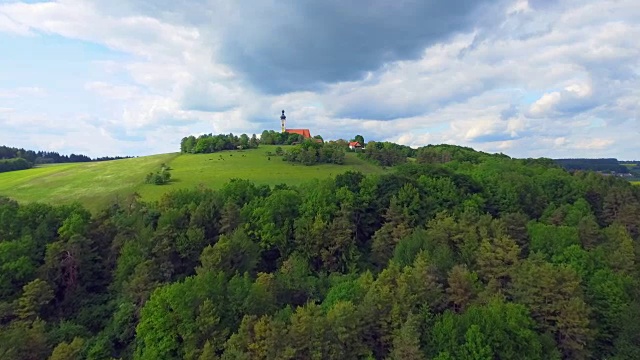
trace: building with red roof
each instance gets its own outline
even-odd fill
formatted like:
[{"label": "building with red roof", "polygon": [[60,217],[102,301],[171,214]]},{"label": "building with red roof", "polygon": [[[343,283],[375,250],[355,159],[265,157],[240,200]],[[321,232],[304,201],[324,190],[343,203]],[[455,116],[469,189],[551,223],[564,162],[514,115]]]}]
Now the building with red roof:
[{"label": "building with red roof", "polygon": [[308,129],[287,129],[286,126],[286,119],[285,112],[286,111],[282,110],[282,114],[280,118],[281,120],[281,125],[282,133],[286,133],[285,132],[293,134],[298,134],[302,136],[306,139],[311,137],[310,130]]},{"label": "building with red roof", "polygon": [[305,138],[311,138],[310,130],[308,129],[287,129],[284,131],[293,134],[297,134],[301,135]]}]

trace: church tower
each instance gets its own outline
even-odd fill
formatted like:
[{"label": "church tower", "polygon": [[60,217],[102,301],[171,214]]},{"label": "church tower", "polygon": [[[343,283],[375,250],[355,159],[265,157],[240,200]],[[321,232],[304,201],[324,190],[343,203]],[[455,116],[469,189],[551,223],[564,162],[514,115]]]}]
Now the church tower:
[{"label": "church tower", "polygon": [[280,118],[281,120],[281,129],[282,133],[285,133],[286,129],[286,119],[285,112],[286,111],[282,110],[282,114]]}]

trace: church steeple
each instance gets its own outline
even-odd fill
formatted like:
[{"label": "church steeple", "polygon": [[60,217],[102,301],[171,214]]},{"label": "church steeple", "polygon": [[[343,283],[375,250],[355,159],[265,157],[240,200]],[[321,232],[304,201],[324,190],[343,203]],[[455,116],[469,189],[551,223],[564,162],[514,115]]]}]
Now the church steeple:
[{"label": "church steeple", "polygon": [[286,119],[285,112],[286,111],[282,110],[282,114],[280,118],[281,120],[281,129],[282,133],[284,133],[286,129]]}]

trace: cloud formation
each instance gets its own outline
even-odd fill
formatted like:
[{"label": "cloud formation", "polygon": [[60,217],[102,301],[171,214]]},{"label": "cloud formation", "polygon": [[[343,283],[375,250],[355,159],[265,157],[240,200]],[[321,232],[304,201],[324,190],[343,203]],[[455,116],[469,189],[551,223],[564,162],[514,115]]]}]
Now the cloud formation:
[{"label": "cloud formation", "polygon": [[[360,132],[367,139],[396,141],[416,147],[430,143],[452,143],[521,157],[612,156],[625,159],[637,158],[637,140],[640,130],[640,10],[635,0],[548,1],[544,0],[456,1],[370,1],[342,2],[272,1],[254,2],[215,0],[185,2],[140,0],[61,0],[32,3],[14,2],[0,4],[0,53],[10,56],[0,60],[0,78],[7,76],[11,84],[0,89],[0,123],[6,130],[0,134],[0,143],[36,148],[55,146],[61,151],[84,151],[93,155],[142,154],[176,150],[181,136],[206,132],[260,133],[265,128],[277,129],[279,110],[286,109],[289,121],[327,138],[350,138]],[[51,61],[28,59],[27,52],[36,50]],[[66,70],[51,74],[44,71],[48,66]],[[83,129],[84,139],[77,140],[77,129]],[[30,76],[35,70],[42,71],[41,77]],[[63,45],[47,47],[53,41]],[[33,62],[32,68],[20,64]]]}]

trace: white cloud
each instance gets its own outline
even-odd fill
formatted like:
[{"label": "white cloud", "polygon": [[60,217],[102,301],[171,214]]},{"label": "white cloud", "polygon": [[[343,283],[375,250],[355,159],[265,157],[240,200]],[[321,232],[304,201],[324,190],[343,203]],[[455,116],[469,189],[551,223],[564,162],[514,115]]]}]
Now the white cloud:
[{"label": "white cloud", "polygon": [[[47,36],[51,34],[100,44],[126,54],[121,59],[93,63],[100,71],[94,77],[85,79],[84,93],[102,106],[94,114],[76,113],[90,127],[95,141],[140,150],[141,138],[146,152],[176,147],[182,135],[199,132],[259,132],[265,128],[277,129],[279,112],[285,108],[291,127],[306,127],[329,138],[350,138],[358,132],[368,139],[389,140],[415,146],[443,142],[469,146],[486,151],[504,151],[513,156],[596,156],[606,153],[622,158],[634,156],[626,139],[640,131],[640,70],[640,9],[635,0],[568,1],[542,7],[525,0],[512,1],[499,12],[487,16],[493,20],[466,33],[457,34],[424,49],[419,58],[387,62],[380,69],[363,72],[362,79],[330,83],[313,91],[301,91],[275,95],[264,95],[232,62],[224,63],[221,34],[234,39],[233,35],[211,20],[233,10],[233,2],[217,3],[218,13],[202,7],[200,17],[174,7],[153,12],[129,11],[137,4],[122,0],[112,5],[86,1],[61,0],[56,2],[0,4],[0,31],[20,36]],[[0,90],[0,108],[11,108],[11,125],[41,123],[54,128],[62,119],[48,114],[46,106],[26,110],[11,103],[19,97],[43,96],[56,91],[55,84],[37,84],[43,93],[12,89]],[[59,130],[58,140],[70,148],[87,146]],[[264,39],[262,46],[281,46],[286,39]],[[599,121],[596,135],[591,124]],[[75,114],[71,103],[67,112]],[[197,8],[193,3],[184,7]]]},{"label": "white cloud", "polygon": [[605,149],[614,143],[614,140],[610,139],[596,138],[591,139],[582,139],[577,141],[571,145],[571,148],[582,150],[600,150]]}]

